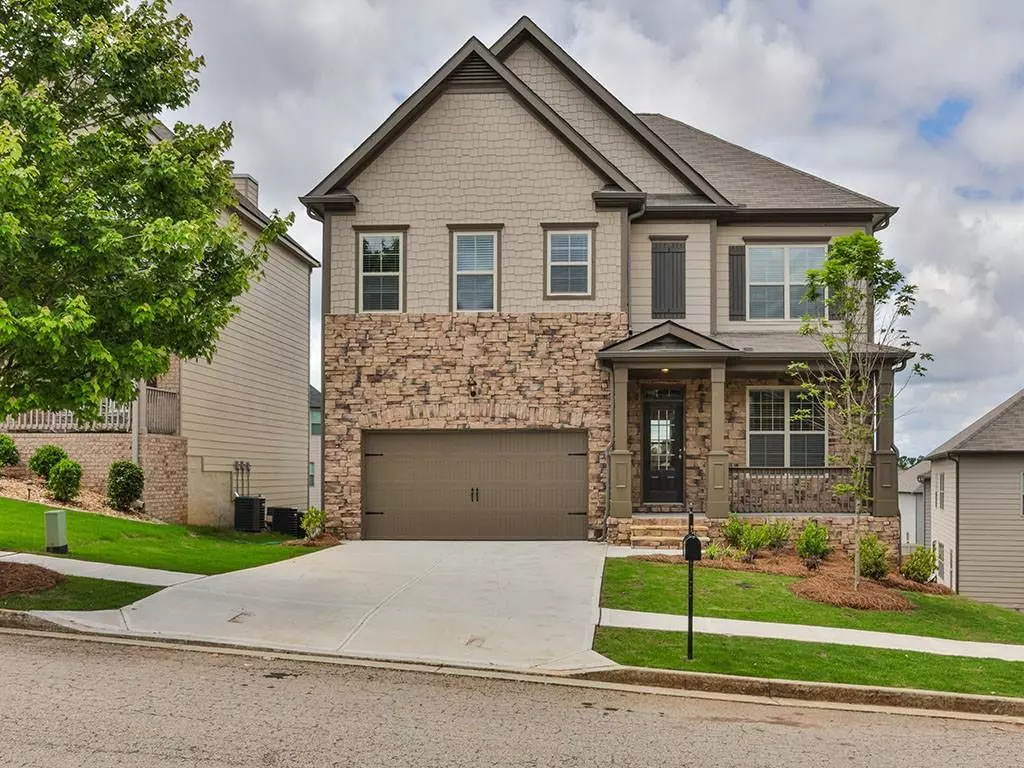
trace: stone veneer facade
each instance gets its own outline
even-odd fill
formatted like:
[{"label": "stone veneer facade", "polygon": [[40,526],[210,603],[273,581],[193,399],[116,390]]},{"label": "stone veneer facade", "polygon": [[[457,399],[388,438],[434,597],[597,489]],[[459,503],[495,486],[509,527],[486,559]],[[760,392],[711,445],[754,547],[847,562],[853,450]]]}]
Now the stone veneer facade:
[{"label": "stone veneer facade", "polygon": [[594,537],[603,533],[606,499],[606,450],[611,442],[610,374],[598,365],[596,351],[627,333],[624,312],[586,313],[540,313],[327,315],[324,319],[325,356],[324,429],[325,454],[323,499],[329,527],[350,540],[362,536],[361,439],[363,429],[586,429],[588,433],[588,526]]}]

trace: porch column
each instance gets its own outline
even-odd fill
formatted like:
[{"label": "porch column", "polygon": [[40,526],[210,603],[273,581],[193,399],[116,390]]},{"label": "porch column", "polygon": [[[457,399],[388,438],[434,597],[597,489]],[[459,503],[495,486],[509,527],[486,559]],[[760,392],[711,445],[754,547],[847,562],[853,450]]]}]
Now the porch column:
[{"label": "porch column", "polygon": [[706,479],[707,488],[706,515],[712,518],[727,518],[729,511],[728,484],[728,454],[724,448],[725,422],[725,369],[723,365],[710,368],[711,396],[711,420],[710,451],[707,458]]},{"label": "porch column", "polygon": [[895,516],[899,514],[897,473],[898,465],[898,457],[894,448],[894,418],[893,411],[894,375],[891,367],[885,366],[879,372],[876,393],[876,409],[877,415],[875,451],[873,455],[873,514],[879,516]]},{"label": "porch column", "polygon": [[612,396],[613,413],[612,450],[610,456],[610,516],[623,518],[632,516],[631,469],[631,455],[628,449],[627,433],[628,413],[628,366],[616,363],[613,369],[613,389]]},{"label": "porch column", "polygon": [[136,383],[137,396],[131,407],[131,438],[132,461],[137,464],[141,464],[141,437],[147,433],[146,413],[147,409],[147,395],[146,382],[141,380]]}]

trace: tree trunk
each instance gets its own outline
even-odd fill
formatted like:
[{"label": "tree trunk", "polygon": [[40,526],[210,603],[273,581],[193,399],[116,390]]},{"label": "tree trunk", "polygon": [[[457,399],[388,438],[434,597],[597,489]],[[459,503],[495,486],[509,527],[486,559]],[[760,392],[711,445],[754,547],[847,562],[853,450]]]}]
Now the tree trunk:
[{"label": "tree trunk", "polygon": [[855,510],[854,543],[855,548],[854,557],[854,585],[855,591],[859,591],[861,563],[860,546],[861,535],[860,524],[861,510],[862,502],[858,496],[855,500]]}]

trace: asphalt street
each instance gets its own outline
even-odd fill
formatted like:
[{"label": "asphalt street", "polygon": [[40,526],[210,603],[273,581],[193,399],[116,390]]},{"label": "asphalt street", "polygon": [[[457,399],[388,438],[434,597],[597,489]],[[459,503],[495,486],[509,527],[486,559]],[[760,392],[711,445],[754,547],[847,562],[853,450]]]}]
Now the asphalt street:
[{"label": "asphalt street", "polygon": [[689,766],[721,768],[856,766],[905,767],[922,765],[1008,767],[1024,765],[1024,729],[1022,725],[740,703],[343,666],[0,634],[0,766],[155,768],[190,766]]}]

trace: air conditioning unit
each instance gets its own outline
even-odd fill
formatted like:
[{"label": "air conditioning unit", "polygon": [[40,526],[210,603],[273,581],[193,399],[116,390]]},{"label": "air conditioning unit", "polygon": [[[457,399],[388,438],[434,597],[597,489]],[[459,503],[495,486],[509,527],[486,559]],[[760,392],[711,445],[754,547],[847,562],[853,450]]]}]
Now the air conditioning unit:
[{"label": "air conditioning unit", "polygon": [[292,536],[296,538],[300,538],[304,535],[300,525],[303,514],[299,512],[297,508],[283,507],[268,507],[267,511],[270,517],[270,527],[272,531]]},{"label": "air conditioning unit", "polygon": [[238,531],[257,533],[264,529],[266,518],[266,499],[261,496],[247,496],[239,495],[234,498],[234,528]]}]

